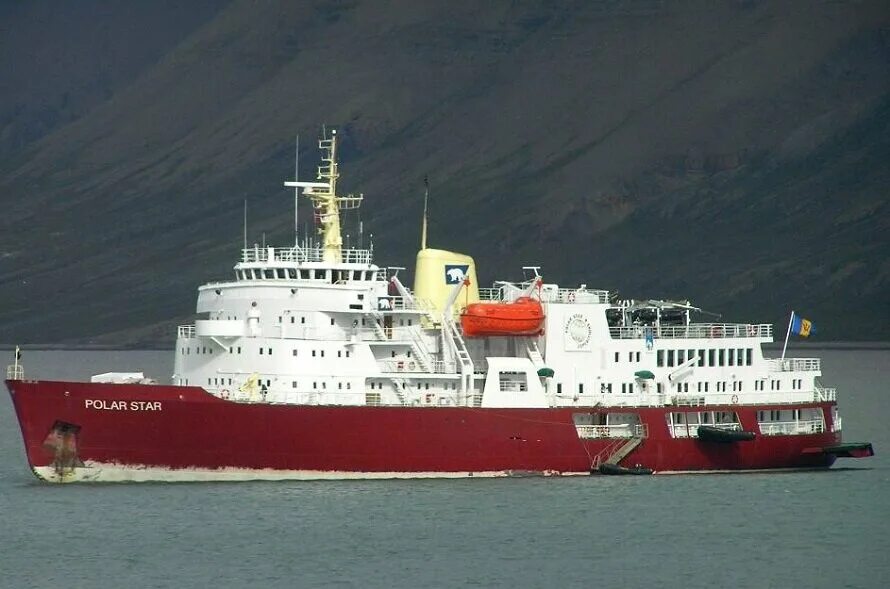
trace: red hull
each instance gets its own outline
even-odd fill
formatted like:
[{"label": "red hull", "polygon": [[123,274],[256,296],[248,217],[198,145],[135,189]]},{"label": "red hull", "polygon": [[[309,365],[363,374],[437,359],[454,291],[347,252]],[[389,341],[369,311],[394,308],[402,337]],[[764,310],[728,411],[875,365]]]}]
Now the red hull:
[{"label": "red hull", "polygon": [[[615,440],[578,438],[572,414],[602,410],[589,408],[495,409],[443,407],[348,407],[245,404],[221,400],[196,387],[32,381],[8,383],[19,420],[29,462],[34,469],[53,466],[59,455],[53,444],[75,451],[79,463],[189,470],[230,468],[343,473],[488,473],[525,471],[559,473],[589,472],[594,457]],[[835,456],[803,451],[840,443],[840,433],[785,436],[757,436],[754,441],[734,444],[711,444],[694,439],[672,439],[664,414],[677,408],[636,408],[650,436],[624,460],[624,464],[640,464],[657,471],[686,471],[829,467]],[[734,406],[744,429],[757,432],[756,407]],[[822,408],[830,431],[831,403],[818,403]],[[59,442],[58,423],[70,424],[76,429],[63,434]]]}]

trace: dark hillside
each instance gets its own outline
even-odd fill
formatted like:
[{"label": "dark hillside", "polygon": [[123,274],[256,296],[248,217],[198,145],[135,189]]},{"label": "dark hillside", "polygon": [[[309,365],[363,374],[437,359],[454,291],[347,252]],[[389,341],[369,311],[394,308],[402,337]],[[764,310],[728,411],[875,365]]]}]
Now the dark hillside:
[{"label": "dark hillside", "polygon": [[[617,0],[603,3],[255,2],[204,3],[186,16],[167,6],[144,5],[142,20],[177,23],[161,36],[139,35],[130,61],[116,68],[110,92],[83,94],[74,115],[52,120],[19,149],[8,142],[0,173],[0,342],[91,341],[137,343],[172,341],[171,327],[191,314],[197,284],[227,275],[240,247],[243,199],[250,200],[251,240],[291,241],[291,195],[280,183],[292,175],[294,135],[300,132],[304,170],[311,168],[316,130],[323,122],[342,129],[344,189],[365,192],[364,224],[374,233],[379,264],[410,265],[417,245],[422,177],[429,173],[433,189],[431,244],[474,254],[484,281],[531,262],[541,263],[550,279],[618,290],[626,296],[688,297],[727,318],[781,322],[791,306],[815,320],[824,339],[890,339],[890,246],[888,220],[890,93],[890,6],[885,2],[673,2]],[[75,14],[83,31],[71,47],[87,47],[122,16],[97,10]],[[0,10],[8,29],[26,30],[52,47],[28,10]],[[27,40],[19,36],[4,41],[19,72],[35,68]],[[62,75],[33,92],[60,97],[76,82]],[[101,67],[75,58],[82,79],[101,79]]]}]

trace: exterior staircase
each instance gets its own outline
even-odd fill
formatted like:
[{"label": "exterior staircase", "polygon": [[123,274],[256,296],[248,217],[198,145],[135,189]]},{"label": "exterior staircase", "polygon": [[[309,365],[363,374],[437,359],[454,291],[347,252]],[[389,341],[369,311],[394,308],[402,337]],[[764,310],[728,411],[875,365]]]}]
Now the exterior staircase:
[{"label": "exterior staircase", "polygon": [[620,438],[616,439],[609,444],[601,451],[593,457],[591,469],[596,470],[602,465],[619,466],[621,461],[639,447],[648,436],[648,427],[645,425],[636,425],[633,437],[627,438]]}]

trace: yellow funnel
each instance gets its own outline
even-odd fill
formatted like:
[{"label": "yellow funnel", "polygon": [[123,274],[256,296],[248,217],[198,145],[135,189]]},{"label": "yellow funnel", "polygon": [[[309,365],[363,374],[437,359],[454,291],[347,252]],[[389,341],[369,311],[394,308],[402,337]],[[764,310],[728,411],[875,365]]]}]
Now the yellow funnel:
[{"label": "yellow funnel", "polygon": [[474,260],[469,256],[444,250],[424,248],[417,253],[414,286],[414,297],[430,302],[438,314],[442,312],[456,284],[462,283],[466,277],[471,281],[469,287],[464,286],[454,303],[454,312],[456,316],[465,305],[479,301],[478,283]]}]

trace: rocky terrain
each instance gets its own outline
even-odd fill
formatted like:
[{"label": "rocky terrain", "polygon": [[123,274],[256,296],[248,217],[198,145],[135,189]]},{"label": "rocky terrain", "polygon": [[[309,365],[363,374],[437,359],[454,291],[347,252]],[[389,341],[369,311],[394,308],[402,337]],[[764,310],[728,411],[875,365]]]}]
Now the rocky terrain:
[{"label": "rocky terrain", "polygon": [[63,4],[39,0],[0,6],[0,343],[172,345],[174,326],[189,321],[198,283],[228,276],[241,248],[243,203],[249,201],[249,240],[285,244],[293,240],[292,193],[281,186],[293,174],[294,138],[299,133],[303,173],[314,168],[315,138],[322,123],[341,129],[343,189],[366,194],[362,217],[381,265],[410,266],[418,244],[424,175],[432,187],[430,245],[474,254],[482,281],[518,278],[520,265],[540,264],[550,280],[618,290],[625,297],[687,298],[728,320],[774,322],[781,333],[792,307],[815,322],[823,340],[890,340],[890,5],[883,1],[807,2],[613,0],[601,2],[259,2],[121,3],[93,0]]}]

